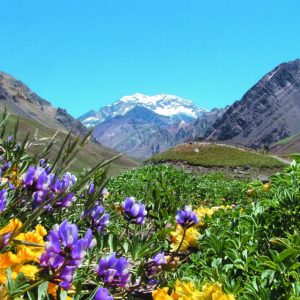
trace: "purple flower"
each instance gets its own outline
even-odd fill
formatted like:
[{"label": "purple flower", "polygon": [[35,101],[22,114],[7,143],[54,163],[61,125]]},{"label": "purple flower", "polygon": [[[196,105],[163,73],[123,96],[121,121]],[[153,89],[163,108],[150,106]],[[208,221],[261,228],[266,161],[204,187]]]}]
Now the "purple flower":
[{"label": "purple flower", "polygon": [[1,171],[1,175],[2,174],[6,171],[11,168],[12,163],[9,161],[5,163],[0,167]]},{"label": "purple flower", "polygon": [[41,159],[40,162],[40,166],[44,168],[46,173],[49,175],[51,172],[51,166],[45,159]]},{"label": "purple flower", "polygon": [[127,197],[123,203],[122,202],[122,207],[125,213],[125,217],[130,221],[137,224],[143,224],[146,216],[147,214],[147,212],[144,205],[139,201],[140,202],[136,203],[134,197]]},{"label": "purple flower", "polygon": [[51,184],[51,190],[56,193],[63,193],[67,191],[76,183],[77,179],[75,175],[70,173],[66,173],[62,178],[57,178],[54,183]]},{"label": "purple flower", "polygon": [[45,268],[48,272],[54,275],[54,279],[59,285],[65,289],[70,289],[74,273],[77,267],[81,265],[85,256],[87,249],[94,247],[96,242],[93,238],[91,230],[88,229],[84,237],[80,239],[78,237],[78,230],[77,226],[66,221],[64,221],[61,225],[55,224],[47,237],[47,241],[45,244],[45,249],[40,258],[41,266]]},{"label": "purple flower", "polygon": [[102,192],[100,193],[102,193],[102,197],[105,199],[109,196],[109,192],[108,192],[107,188],[103,188]]},{"label": "purple flower", "polygon": [[197,216],[195,212],[193,212],[191,207],[189,206],[185,206],[184,210],[178,210],[175,219],[176,223],[182,225],[183,227],[187,227],[187,228],[197,224],[200,220]]},{"label": "purple flower", "polygon": [[70,173],[66,173],[63,177],[59,178],[58,178],[54,181],[53,176],[54,178],[54,174],[50,174],[51,178],[51,190],[54,194],[54,196],[56,196],[60,194],[63,194],[56,203],[55,206],[60,207],[68,207],[76,200],[75,193],[73,192],[69,192],[72,186],[76,183],[77,179],[75,175]]},{"label": "purple flower", "polygon": [[24,185],[28,188],[35,191],[44,191],[48,189],[50,182],[50,177],[46,172],[44,168],[38,166],[35,168],[34,166],[30,166],[27,171],[27,173],[23,176],[22,180]]},{"label": "purple flower", "polygon": [[129,263],[126,259],[125,257],[116,258],[116,253],[111,253],[110,255],[100,259],[99,263],[95,270],[98,276],[99,275],[100,276],[106,286],[112,286],[125,287],[129,280],[130,272],[129,267]]},{"label": "purple flower", "polygon": [[48,191],[46,190],[42,191],[37,191],[32,194],[33,200],[33,205],[35,209],[44,199],[45,199],[48,194]]},{"label": "purple flower", "polygon": [[105,228],[109,223],[109,219],[110,215],[107,213],[105,213],[105,210],[103,206],[99,205],[99,204],[97,201],[96,203],[93,208],[92,208],[89,210],[84,211],[84,212],[82,215],[83,219],[85,216],[89,222],[91,227],[96,229],[99,231],[103,232]]},{"label": "purple flower", "polygon": [[94,194],[95,190],[95,186],[94,183],[90,182],[88,186],[88,195],[90,195]]},{"label": "purple flower", "polygon": [[167,262],[165,258],[165,254],[164,252],[160,252],[153,256],[151,260],[148,262],[146,270],[146,276],[149,277],[154,274],[158,271],[160,266],[165,265]]},{"label": "purple flower", "polygon": [[7,141],[9,143],[13,142],[14,141],[14,137],[15,136],[12,135],[8,136]]},{"label": "purple flower", "polygon": [[9,180],[7,183],[9,189],[14,190],[16,190],[16,188]]},{"label": "purple flower", "polygon": [[98,288],[97,292],[96,292],[94,300],[113,300],[113,297],[112,296],[106,288],[101,287],[99,288]]},{"label": "purple flower", "polygon": [[152,257],[152,261],[155,265],[159,266],[160,265],[166,264],[165,253],[163,252],[159,252],[161,253],[158,253]]},{"label": "purple flower", "polygon": [[39,166],[35,167],[34,166],[30,166],[27,171],[22,177],[23,187],[33,192],[32,194],[33,202],[33,207],[35,208],[39,206],[47,197],[51,197],[53,196],[49,188],[53,178],[54,174],[48,174],[44,168]]},{"label": "purple flower", "polygon": [[6,189],[2,189],[0,192],[0,213],[4,210],[7,202],[7,193]]},{"label": "purple flower", "polygon": [[55,205],[55,206],[62,207],[70,207],[72,203],[76,201],[76,198],[74,193],[69,193],[71,194],[68,194],[64,196],[62,196],[59,200]]},{"label": "purple flower", "polygon": [[0,250],[6,247],[8,244],[12,233],[10,231],[9,233],[5,233],[0,236]]}]

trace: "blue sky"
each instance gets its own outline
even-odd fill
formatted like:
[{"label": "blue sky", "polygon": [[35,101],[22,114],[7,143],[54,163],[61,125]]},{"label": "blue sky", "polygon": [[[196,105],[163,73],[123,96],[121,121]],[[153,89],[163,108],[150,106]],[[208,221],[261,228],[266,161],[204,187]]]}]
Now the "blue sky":
[{"label": "blue sky", "polygon": [[240,99],[245,92],[267,72],[280,63],[300,58],[300,0],[209,0],[25,0],[0,0],[0,69],[23,81],[34,91],[57,106],[64,107],[75,116],[111,103],[122,96],[138,92],[147,94],[168,93],[191,99],[198,105],[206,108],[221,107]]}]

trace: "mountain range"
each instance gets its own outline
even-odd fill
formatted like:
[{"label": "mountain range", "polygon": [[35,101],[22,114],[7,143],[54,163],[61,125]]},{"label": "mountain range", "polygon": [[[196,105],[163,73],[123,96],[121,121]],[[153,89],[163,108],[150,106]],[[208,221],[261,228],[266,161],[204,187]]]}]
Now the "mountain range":
[{"label": "mountain range", "polygon": [[[231,105],[224,108],[215,108],[210,111],[196,106],[192,101],[175,95],[161,94],[151,96],[138,93],[121,98],[110,105],[103,107],[96,111],[89,111],[76,120],[62,108],[54,108],[51,103],[34,93],[22,82],[3,72],[0,72],[0,109],[3,110],[6,105],[10,113],[19,116],[24,120],[33,120],[38,128],[42,125],[65,134],[71,130],[73,134],[83,136],[87,134],[88,130],[92,128],[92,139],[100,148],[105,146],[139,159],[144,159],[184,142],[202,139],[235,145],[241,145],[252,148],[258,148],[285,149],[290,140],[285,138],[296,135],[300,132],[300,59],[280,64],[264,76],[252,87],[245,94],[242,98]],[[271,147],[284,138],[284,146]],[[293,149],[300,143],[293,141],[293,145],[288,149]]]},{"label": "mountain range", "polygon": [[78,118],[88,127],[93,127],[93,137],[100,143],[137,158],[143,159],[163,151],[177,144],[187,141],[204,138],[211,141],[218,141],[224,143],[255,148],[269,147],[278,141],[300,131],[300,124],[299,120],[300,114],[300,60],[280,64],[264,76],[252,87],[248,90],[242,98],[231,105],[220,109],[207,110],[196,106],[189,100],[173,95],[162,94],[151,96],[138,93],[130,96],[123,97],[117,101],[96,111],[91,111]]},{"label": "mountain range", "polygon": [[102,144],[139,159],[146,159],[153,155],[166,150],[171,147],[186,140],[190,140],[199,136],[203,136],[207,128],[210,128],[215,119],[220,116],[223,110],[217,109],[210,111],[196,106],[192,101],[173,95],[161,94],[150,96],[139,93],[123,97],[112,104],[99,109],[97,112],[93,111],[86,113],[78,119],[88,127],[93,127],[92,135],[95,140]]}]

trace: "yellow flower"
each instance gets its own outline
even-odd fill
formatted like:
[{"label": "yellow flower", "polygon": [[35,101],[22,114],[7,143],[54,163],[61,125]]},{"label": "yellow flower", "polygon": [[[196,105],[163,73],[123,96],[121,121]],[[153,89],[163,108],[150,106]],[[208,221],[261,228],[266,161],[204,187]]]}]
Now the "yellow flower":
[{"label": "yellow flower", "polygon": [[47,233],[47,232],[43,226],[39,224],[40,225],[37,225],[34,232],[21,233],[14,239],[21,242],[20,243],[22,244],[17,246],[17,255],[20,259],[21,261],[24,257],[28,261],[34,261],[39,262],[39,258],[42,253],[44,250],[44,242],[43,238]]},{"label": "yellow flower", "polygon": [[[17,244],[17,246],[14,253],[10,251],[2,254],[0,254],[0,283],[5,284],[6,278],[6,272],[9,267],[12,271],[12,278],[15,279],[19,273],[23,273],[25,277],[34,278],[39,269],[36,266],[31,264],[33,261],[39,263],[39,258],[44,250],[44,242],[43,238],[47,233],[43,226],[37,225],[34,232],[30,232],[22,233],[18,234],[14,240]],[[9,224],[1,230],[2,234],[14,231],[22,226],[22,224],[19,220],[11,220]]]},{"label": "yellow flower", "polygon": [[200,222],[197,224],[197,228],[199,226],[204,226],[205,222],[204,224],[203,218],[206,216],[207,216],[211,217],[215,211],[215,209],[214,208],[210,208],[202,206],[198,207],[200,208],[197,208],[195,212],[196,212],[198,218],[200,218]]},{"label": "yellow flower", "polygon": [[253,189],[248,189],[247,192],[248,196],[252,196],[252,195],[254,191]]},{"label": "yellow flower", "polygon": [[[57,295],[58,285],[54,283],[50,282],[49,281],[48,288],[48,294],[52,296],[55,299],[57,299]],[[73,293],[75,292],[75,288],[76,287],[72,286],[72,290],[69,290],[68,293]],[[70,296],[68,294],[66,298],[67,300],[71,300],[74,298]]]},{"label": "yellow flower", "polygon": [[231,208],[231,206],[229,205],[226,206],[222,205],[221,206],[217,206],[209,208],[207,207],[202,206],[198,207],[195,211],[197,215],[198,218],[200,218],[200,222],[195,226],[198,227],[204,226],[205,222],[203,220],[205,217],[206,216],[210,217],[217,211],[221,209],[226,210]]},{"label": "yellow flower", "polygon": [[265,192],[269,190],[270,186],[270,184],[269,183],[265,183],[263,186],[263,189]]},{"label": "yellow flower", "polygon": [[230,294],[227,295],[223,293],[222,288],[222,284],[215,282],[217,283],[209,283],[202,286],[202,291],[205,295],[205,300],[233,300],[235,299],[234,295]]},{"label": "yellow flower", "polygon": [[9,180],[14,186],[19,187],[22,185],[22,179],[20,175],[19,177],[19,167],[18,169],[15,165],[12,170],[9,170],[9,172],[5,172],[4,176],[1,178],[1,182],[2,184],[6,184]]},{"label": "yellow flower", "polygon": [[9,225],[7,225],[0,230],[0,236],[6,233],[9,233],[17,231],[22,226],[22,222],[20,220],[16,219],[11,219],[8,224]]},{"label": "yellow flower", "polygon": [[175,291],[172,294],[173,299],[184,300],[204,300],[203,295],[201,292],[196,289],[192,282],[187,283],[181,282],[177,280],[175,287]]},{"label": "yellow flower", "polygon": [[17,273],[16,276],[20,273],[23,273],[25,277],[27,277],[34,280],[35,276],[39,270],[37,266],[32,265],[28,264],[24,264],[26,265],[19,266],[19,267],[14,269],[14,272]]},{"label": "yellow flower", "polygon": [[171,297],[168,293],[168,288],[166,287],[162,288],[158,288],[158,289],[153,291],[152,294],[152,298],[155,300],[171,300],[175,299]]},{"label": "yellow flower", "polygon": [[120,214],[122,213],[124,209],[123,208],[119,202],[117,202],[114,204],[114,208],[117,213]]},{"label": "yellow flower", "polygon": [[[184,228],[181,225],[177,224],[176,227],[175,231],[174,231],[170,233],[170,239],[171,239],[171,251],[180,251],[180,252],[186,251],[187,249],[196,245],[196,243],[200,236],[200,233],[194,227],[191,227],[186,230],[186,233],[184,237],[184,239],[183,239],[183,235],[184,235]],[[180,249],[177,248],[180,246]],[[182,242],[182,245],[180,246],[181,243]],[[183,242],[182,242],[182,239],[183,239]]]},{"label": "yellow flower", "polygon": [[222,285],[219,283],[215,283],[213,284],[206,284],[202,286],[202,292],[209,298],[207,299],[212,299],[213,294],[222,293]]},{"label": "yellow flower", "polygon": [[168,293],[168,288],[166,287],[158,289],[152,292],[152,296],[154,300],[235,300],[234,295],[230,294],[225,294],[222,290],[222,285],[219,283],[210,283],[203,285],[201,291],[197,290],[192,282],[184,283],[177,280],[174,291],[172,292],[171,297]]}]

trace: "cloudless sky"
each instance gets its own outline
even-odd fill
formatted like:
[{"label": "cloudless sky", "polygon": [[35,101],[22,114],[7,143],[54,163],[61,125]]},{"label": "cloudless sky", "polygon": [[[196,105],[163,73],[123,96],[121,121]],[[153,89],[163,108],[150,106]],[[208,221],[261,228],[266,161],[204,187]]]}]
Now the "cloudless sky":
[{"label": "cloudless sky", "polygon": [[267,72],[282,62],[300,58],[300,0],[295,0],[0,0],[0,70],[7,72],[28,85],[31,89],[54,105],[65,108],[76,117],[92,109],[97,109],[118,100],[120,97],[138,92],[147,94],[168,93],[191,99],[198,105],[205,108],[222,107],[237,100]]}]

